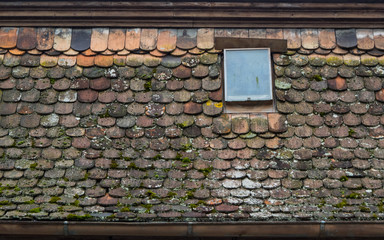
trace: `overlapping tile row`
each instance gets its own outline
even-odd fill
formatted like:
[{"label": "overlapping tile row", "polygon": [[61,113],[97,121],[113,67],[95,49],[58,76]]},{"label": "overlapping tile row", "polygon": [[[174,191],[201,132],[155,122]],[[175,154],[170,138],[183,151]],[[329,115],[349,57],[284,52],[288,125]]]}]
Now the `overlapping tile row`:
[{"label": "overlapping tile row", "polygon": [[[384,121],[383,114],[384,92],[383,88],[384,66],[382,31],[377,30],[283,29],[98,29],[2,28],[0,34],[0,219],[55,219],[119,221],[141,221],[173,219],[177,218],[181,221],[240,220],[373,220],[383,218]],[[277,38],[287,38],[289,49],[288,53],[273,53],[277,113],[223,115],[221,67],[222,53],[214,49],[214,36]]]}]

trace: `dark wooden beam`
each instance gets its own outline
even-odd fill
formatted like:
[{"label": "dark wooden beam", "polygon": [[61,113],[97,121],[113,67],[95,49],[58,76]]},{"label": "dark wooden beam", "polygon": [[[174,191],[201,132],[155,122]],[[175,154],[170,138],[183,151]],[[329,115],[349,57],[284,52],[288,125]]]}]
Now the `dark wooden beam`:
[{"label": "dark wooden beam", "polygon": [[219,50],[225,49],[236,48],[270,48],[272,53],[273,52],[286,52],[287,50],[287,40],[275,39],[267,39],[245,38],[234,38],[218,37],[216,38],[215,39],[215,48]]},{"label": "dark wooden beam", "polygon": [[355,27],[376,28],[384,27],[384,3],[358,3],[354,2],[340,3],[339,1],[328,3],[301,1],[290,2],[284,1],[265,2],[255,1],[192,1],[97,1],[5,1],[0,3],[0,26],[65,26],[88,27],[106,26],[145,27],[229,27],[233,28],[292,27],[324,27],[347,28]]}]

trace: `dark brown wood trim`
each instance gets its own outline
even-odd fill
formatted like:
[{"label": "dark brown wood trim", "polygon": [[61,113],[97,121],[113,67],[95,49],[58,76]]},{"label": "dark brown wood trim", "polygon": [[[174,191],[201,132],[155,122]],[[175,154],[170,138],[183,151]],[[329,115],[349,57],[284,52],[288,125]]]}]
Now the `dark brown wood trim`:
[{"label": "dark brown wood trim", "polygon": [[275,1],[255,2],[239,2],[235,1],[227,2],[203,1],[198,2],[146,1],[23,1],[5,1],[0,3],[0,26],[65,26],[88,27],[104,26],[145,27],[229,27],[237,28],[244,27],[248,28],[275,27],[332,27],[343,28],[358,27],[375,28],[384,27],[384,3],[308,3],[296,2],[292,3]]},{"label": "dark brown wood trim", "polygon": [[219,50],[225,49],[236,48],[270,48],[271,52],[286,52],[287,50],[287,40],[275,39],[267,39],[245,38],[238,38],[220,37],[216,37],[215,40],[215,48]]},{"label": "dark brown wood trim", "polygon": [[372,222],[368,221],[364,222],[328,222],[324,221],[318,222],[229,222],[223,223],[217,222],[191,223],[172,223],[168,222],[148,223],[144,222],[140,223],[118,222],[76,222],[24,221],[0,221],[0,236],[10,236],[15,237],[20,236],[93,236],[117,236],[122,237],[133,236],[182,237],[230,237],[285,238],[309,238],[313,239],[321,237],[321,239],[348,238],[352,237],[357,239],[371,237],[382,238],[384,230],[384,226],[383,221]]}]

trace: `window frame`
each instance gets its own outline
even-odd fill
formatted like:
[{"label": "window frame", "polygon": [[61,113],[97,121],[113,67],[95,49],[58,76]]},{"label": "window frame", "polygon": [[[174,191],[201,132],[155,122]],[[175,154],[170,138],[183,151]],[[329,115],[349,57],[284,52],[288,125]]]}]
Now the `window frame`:
[{"label": "window frame", "polygon": [[[222,66],[223,80],[222,80],[224,95],[223,93],[224,113],[237,113],[242,114],[263,113],[276,112],[275,84],[274,85],[275,79],[273,69],[273,65],[271,49],[270,47],[254,47],[252,48],[227,48],[223,49],[223,55],[224,61],[222,62]],[[267,100],[251,100],[231,101],[227,101],[227,83],[226,52],[234,50],[245,50],[243,51],[252,50],[256,50],[258,49],[264,49],[268,50],[268,60],[267,58],[269,68],[268,70],[270,74],[269,75],[270,93],[271,99]]]}]

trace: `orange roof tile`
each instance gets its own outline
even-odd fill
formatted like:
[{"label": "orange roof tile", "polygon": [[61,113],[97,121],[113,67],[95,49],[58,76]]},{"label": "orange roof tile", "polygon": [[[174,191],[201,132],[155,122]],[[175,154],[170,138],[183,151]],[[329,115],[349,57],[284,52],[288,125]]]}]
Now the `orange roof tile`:
[{"label": "orange roof tile", "polygon": [[112,28],[114,29],[110,29],[108,41],[108,49],[112,51],[118,51],[123,50],[125,46],[125,42],[126,34],[125,29],[118,29]]},{"label": "orange roof tile", "polygon": [[96,55],[96,52],[95,52],[90,49],[85,50],[87,51],[82,52],[83,55],[88,56],[92,56]]},{"label": "orange roof tile", "polygon": [[201,49],[212,49],[214,46],[214,29],[212,28],[199,28],[197,34],[197,47]]},{"label": "orange roof tile", "polygon": [[319,44],[318,31],[317,29],[303,29],[302,31],[301,29],[302,46],[306,49],[314,49],[318,48]]},{"label": "orange roof tile", "polygon": [[157,49],[150,51],[150,54],[153,56],[159,57],[163,57],[163,56],[167,55],[167,53],[158,51]]},{"label": "orange roof tile", "polygon": [[44,67],[53,67],[57,65],[58,61],[58,57],[56,56],[51,56],[43,54],[42,56],[41,54],[40,61],[40,65]]},{"label": "orange roof tile", "polygon": [[128,50],[136,50],[140,48],[140,40],[141,30],[138,28],[134,28],[132,29],[127,29],[126,33],[126,37],[125,48]]},{"label": "orange roof tile", "polygon": [[80,55],[77,56],[77,65],[80,66],[85,67],[89,67],[94,65],[94,61],[95,57],[93,56],[85,56],[80,54]]},{"label": "orange roof tile", "polygon": [[62,52],[66,55],[70,56],[74,56],[79,54],[79,52],[72,49],[70,49],[68,50],[64,52]]},{"label": "orange roof tile", "polygon": [[287,45],[288,49],[299,49],[301,46],[301,41],[300,30],[298,29],[284,29],[283,34],[284,35],[284,39],[287,39]]},{"label": "orange roof tile", "polygon": [[375,47],[379,49],[384,50],[384,30],[382,29],[375,29],[374,32]]},{"label": "orange roof tile", "polygon": [[187,51],[179,49],[180,48],[176,48],[171,54],[171,55],[176,56],[182,56],[186,54],[187,52]]},{"label": "orange roof tile", "polygon": [[90,48],[93,51],[98,52],[102,52],[106,50],[108,45],[108,41],[109,29],[107,28],[93,28],[92,31],[91,41]]},{"label": "orange roof tile", "polygon": [[170,52],[174,50],[176,48],[177,32],[175,29],[161,29],[163,30],[159,30],[157,45],[157,49],[160,51],[165,52]]},{"label": "orange roof tile", "polygon": [[17,39],[18,28],[4,27],[3,26],[0,30],[0,48],[5,48],[7,49],[16,47]]},{"label": "orange roof tile", "polygon": [[46,50],[50,50],[53,46],[54,40],[54,29],[52,28],[38,28],[37,31],[37,49],[42,51]]},{"label": "orange roof tile", "polygon": [[357,41],[357,46],[359,49],[366,50],[370,50],[374,48],[373,30],[371,29],[356,29]]},{"label": "orange roof tile", "polygon": [[19,29],[19,30],[17,42],[17,46],[19,49],[26,50],[34,49],[36,47],[37,43],[36,34],[37,36],[36,29],[37,28],[29,28],[31,27],[23,28],[23,27]]},{"label": "orange roof tile", "polygon": [[336,38],[335,33],[333,29],[323,29],[319,30],[319,43],[321,48],[326,49],[334,49],[336,46]]},{"label": "orange roof tile", "polygon": [[197,30],[195,29],[179,29],[177,35],[177,47],[183,49],[187,50],[196,47],[197,41],[196,36],[197,38]]},{"label": "orange roof tile", "polygon": [[36,49],[31,49],[33,50],[29,50],[28,53],[32,55],[41,55],[42,53],[43,52]]},{"label": "orange roof tile", "polygon": [[129,54],[131,52],[125,49],[122,50],[117,52],[117,55],[125,56]]},{"label": "orange roof tile", "polygon": [[25,51],[21,50],[17,48],[13,48],[15,49],[10,49],[9,52],[14,55],[21,55],[25,54]]},{"label": "orange roof tile", "polygon": [[143,50],[150,51],[155,49],[156,47],[157,40],[158,34],[158,30],[156,29],[142,29],[141,33],[140,42],[140,48]]},{"label": "orange roof tile", "polygon": [[113,65],[113,56],[111,55],[97,55],[95,58],[95,65],[102,67],[109,67]]},{"label": "orange roof tile", "polygon": [[53,48],[57,51],[61,51],[62,52],[67,51],[70,47],[71,41],[72,29],[70,28],[56,28],[55,31]]},{"label": "orange roof tile", "polygon": [[115,64],[119,66],[124,66],[126,61],[126,56],[120,55],[114,55],[113,58],[114,65]]}]

